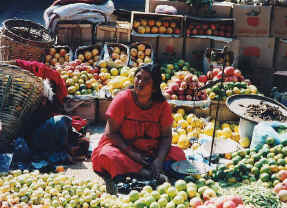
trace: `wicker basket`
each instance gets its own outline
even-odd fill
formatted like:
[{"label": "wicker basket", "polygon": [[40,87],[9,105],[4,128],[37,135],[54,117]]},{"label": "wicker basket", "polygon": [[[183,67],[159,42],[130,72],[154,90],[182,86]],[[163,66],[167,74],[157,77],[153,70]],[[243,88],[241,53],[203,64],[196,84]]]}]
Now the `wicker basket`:
[{"label": "wicker basket", "polygon": [[2,29],[0,33],[0,61],[5,61],[17,59],[21,59],[33,61],[39,61],[40,63],[42,57],[45,53],[45,49],[53,45],[53,40],[46,29],[42,26],[37,24],[30,21],[24,20],[10,19],[5,21],[4,21]]},{"label": "wicker basket", "polygon": [[0,120],[2,123],[2,131],[0,135],[0,143],[9,144],[16,137],[20,127],[22,117],[28,113],[33,111],[37,107],[40,102],[43,90],[43,84],[41,79],[35,76],[31,73],[18,67],[10,65],[0,64]]}]

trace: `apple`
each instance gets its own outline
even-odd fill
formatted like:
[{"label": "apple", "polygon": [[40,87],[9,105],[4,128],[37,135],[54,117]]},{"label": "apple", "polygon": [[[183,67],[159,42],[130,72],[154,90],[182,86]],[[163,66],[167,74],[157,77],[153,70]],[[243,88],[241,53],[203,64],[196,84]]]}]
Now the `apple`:
[{"label": "apple", "polygon": [[111,57],[112,57],[113,60],[119,59],[120,57],[118,53],[114,52],[113,52]]},{"label": "apple", "polygon": [[174,91],[170,88],[167,88],[165,91],[165,93],[169,94],[170,96],[173,92]]},{"label": "apple", "polygon": [[178,98],[179,97],[175,94],[173,94],[170,96],[171,100],[177,100]]},{"label": "apple", "polygon": [[206,83],[208,79],[209,78],[205,75],[200,75],[202,76],[198,76],[200,77],[198,78],[200,82]]},{"label": "apple", "polygon": [[203,202],[202,201],[199,197],[195,197],[191,199],[189,204],[191,208],[197,208],[202,205],[203,205]]},{"label": "apple", "polygon": [[213,77],[217,75],[221,70],[218,68],[214,68],[212,72],[213,76]]},{"label": "apple", "polygon": [[143,26],[139,26],[137,29],[138,33],[143,34],[145,33],[145,27]]},{"label": "apple", "polygon": [[181,100],[185,100],[185,96],[182,94],[178,96],[178,99]]},{"label": "apple", "polygon": [[144,51],[146,47],[144,44],[139,44],[137,47],[138,51]]},{"label": "apple", "polygon": [[234,73],[234,67],[230,66],[229,67],[225,67],[224,72],[224,74],[228,76],[232,76]]},{"label": "apple", "polygon": [[208,80],[214,79],[213,78],[213,72],[212,71],[208,71],[207,74],[207,76]]},{"label": "apple", "polygon": [[180,34],[181,32],[182,31],[178,28],[175,28],[174,33],[176,34]]},{"label": "apple", "polygon": [[166,29],[166,33],[171,34],[173,33],[173,28],[169,27]]},{"label": "apple", "polygon": [[212,35],[213,32],[212,29],[208,29],[206,32],[207,35]]},{"label": "apple", "polygon": [[170,85],[170,89],[174,92],[177,92],[179,89],[179,85],[176,83],[172,83],[174,84]]},{"label": "apple", "polygon": [[92,51],[92,55],[94,56],[98,56],[99,54],[99,50],[96,48],[95,47]]},{"label": "apple", "polygon": [[150,56],[152,52],[151,48],[147,48],[146,50],[145,48],[145,54],[146,56]]},{"label": "apple", "polygon": [[186,31],[186,35],[189,36],[191,35],[191,29],[188,28]]},{"label": "apple", "polygon": [[143,59],[144,59],[145,55],[144,51],[138,51],[138,56],[137,54],[138,58]]},{"label": "apple", "polygon": [[186,90],[180,87],[177,92],[178,92],[179,95],[184,95],[184,91]]},{"label": "apple", "polygon": [[187,83],[184,81],[182,81],[180,85],[180,88],[185,89],[187,88]]},{"label": "apple", "polygon": [[210,188],[208,188],[203,192],[203,196],[202,194],[204,200],[208,200],[212,198],[216,197],[216,194],[214,190]]},{"label": "apple", "polygon": [[53,58],[52,57],[49,53],[48,56],[47,54],[45,58],[46,62],[51,62],[49,61]]},{"label": "apple", "polygon": [[193,98],[192,97],[189,93],[188,96],[187,94],[185,99],[188,101],[192,101]]},{"label": "apple", "polygon": [[49,54],[52,56],[54,56],[57,52],[55,48],[50,48],[49,50]]},{"label": "apple", "polygon": [[211,24],[210,27],[212,30],[216,30],[216,25],[215,24]]},{"label": "apple", "polygon": [[137,49],[135,48],[131,48],[131,49],[130,53],[132,57],[136,57],[138,52],[137,53]]},{"label": "apple", "polygon": [[226,200],[223,204],[223,208],[236,208],[236,205],[233,201],[229,200],[227,202]]},{"label": "apple", "polygon": [[231,196],[229,197],[228,198],[228,199],[234,202],[236,206],[240,205],[241,203],[243,206],[243,201],[241,197],[239,196]]},{"label": "apple", "polygon": [[166,34],[167,28],[163,26],[160,26],[159,29],[159,33],[164,34],[165,32]]},{"label": "apple", "polygon": [[241,75],[241,74],[240,70],[236,69],[236,71],[235,69],[233,75],[237,77],[240,77]]},{"label": "apple", "polygon": [[193,35],[197,35],[198,33],[198,31],[195,27],[193,30],[192,28],[191,34]]},{"label": "apple", "polygon": [[151,30],[150,26],[145,26],[145,33],[150,33],[151,31]]}]

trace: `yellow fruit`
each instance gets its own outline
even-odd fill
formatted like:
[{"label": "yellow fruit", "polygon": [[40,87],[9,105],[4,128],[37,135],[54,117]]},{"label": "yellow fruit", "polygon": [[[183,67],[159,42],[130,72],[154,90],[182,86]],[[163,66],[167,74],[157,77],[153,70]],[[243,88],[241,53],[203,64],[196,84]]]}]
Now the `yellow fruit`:
[{"label": "yellow fruit", "polygon": [[234,87],[233,89],[233,93],[236,94],[240,94],[240,89],[238,87]]},{"label": "yellow fruit", "polygon": [[232,130],[229,128],[224,128],[222,131],[222,136],[224,136],[226,138],[231,138],[232,136]]},{"label": "yellow fruit", "polygon": [[173,131],[172,134],[172,142],[173,144],[177,144],[177,143],[179,139],[179,134],[178,133]]},{"label": "yellow fruit", "polygon": [[189,147],[190,143],[188,137],[185,135],[180,135],[179,139],[178,140],[177,144],[181,149],[185,149]]},{"label": "yellow fruit", "polygon": [[239,127],[240,126],[236,125],[234,127],[234,132],[239,133]]},{"label": "yellow fruit", "polygon": [[213,128],[214,130],[213,125],[214,124],[210,124],[205,127],[203,132],[205,135],[212,136],[213,132]]},{"label": "yellow fruit", "polygon": [[174,119],[172,126],[172,128],[177,128],[177,123]]},{"label": "yellow fruit", "polygon": [[186,130],[188,133],[193,131],[195,128],[189,125],[188,125],[186,129]]},{"label": "yellow fruit", "polygon": [[243,137],[245,138],[240,138],[239,142],[242,147],[245,148],[249,147],[250,143],[250,141],[248,137]]},{"label": "yellow fruit", "polygon": [[172,115],[174,116],[173,117],[176,122],[178,122],[178,121],[183,119],[183,116],[181,114],[177,113]]},{"label": "yellow fruit", "polygon": [[186,135],[186,131],[184,129],[180,128],[178,130],[177,128],[177,133],[180,135]]},{"label": "yellow fruit", "polygon": [[104,73],[108,72],[108,69],[106,68],[102,68],[101,67],[100,72]]},{"label": "yellow fruit", "polygon": [[194,117],[195,117],[194,114],[191,113],[187,115],[189,116],[186,117],[186,120],[189,122],[187,123],[191,123],[192,122]]},{"label": "yellow fruit", "polygon": [[193,131],[188,133],[188,137],[191,138],[198,138],[199,135],[197,129],[193,130]]},{"label": "yellow fruit", "polygon": [[178,126],[184,129],[186,129],[188,125],[188,122],[185,120],[179,120],[178,122]]},{"label": "yellow fruit", "polygon": [[166,88],[167,86],[168,85],[164,82],[162,82],[160,86],[160,87],[162,90]]},{"label": "yellow fruit", "polygon": [[194,143],[192,146],[193,151],[194,150],[199,149],[197,148],[201,145],[198,143]]},{"label": "yellow fruit", "polygon": [[213,92],[212,91],[209,95],[209,98],[213,100],[215,98],[216,94]]},{"label": "yellow fruit", "polygon": [[240,137],[239,133],[235,132],[233,132],[232,135],[232,140],[235,140],[233,141],[239,142],[240,138]]},{"label": "yellow fruit", "polygon": [[229,124],[227,123],[223,123],[221,126],[222,129],[227,128],[231,128]]},{"label": "yellow fruit", "polygon": [[113,76],[117,76],[119,73],[118,69],[114,68],[113,67],[110,71],[111,75]]},{"label": "yellow fruit", "polygon": [[183,117],[185,114],[185,110],[183,108],[179,108],[177,111],[177,113],[181,114]]}]

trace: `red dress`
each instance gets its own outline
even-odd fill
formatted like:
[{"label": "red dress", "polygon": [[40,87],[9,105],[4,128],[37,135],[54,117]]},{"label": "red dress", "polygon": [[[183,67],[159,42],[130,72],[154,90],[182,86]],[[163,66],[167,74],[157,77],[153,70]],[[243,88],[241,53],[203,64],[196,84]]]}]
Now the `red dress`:
[{"label": "red dress", "polygon": [[[132,141],[134,146],[138,149],[151,155],[157,148],[159,143],[158,139],[160,136],[160,128],[171,125],[173,121],[169,104],[165,101],[161,103],[154,103],[150,109],[144,110],[138,107],[134,102],[131,90],[126,90],[119,93],[114,99],[106,112],[106,116],[112,119],[120,125],[120,133],[123,138],[129,141]],[[93,169],[98,172],[107,171],[113,179],[115,176],[130,173],[137,173],[142,167],[142,165],[134,161],[121,151],[120,149],[113,145],[113,141],[104,134],[101,139],[98,146],[94,150],[92,154]],[[172,145],[166,159],[167,160],[172,160],[177,161],[186,159],[184,152],[179,148]]]}]

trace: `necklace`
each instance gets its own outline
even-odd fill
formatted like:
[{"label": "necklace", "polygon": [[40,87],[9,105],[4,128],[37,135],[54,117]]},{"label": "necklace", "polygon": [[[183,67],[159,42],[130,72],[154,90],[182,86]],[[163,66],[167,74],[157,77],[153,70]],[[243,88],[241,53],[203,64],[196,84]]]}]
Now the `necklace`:
[{"label": "necklace", "polygon": [[133,97],[136,105],[141,108],[141,109],[146,110],[152,107],[152,101],[150,98],[147,103],[143,104],[138,101],[137,96],[135,92],[133,92]]}]

